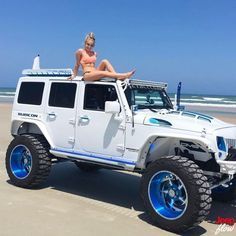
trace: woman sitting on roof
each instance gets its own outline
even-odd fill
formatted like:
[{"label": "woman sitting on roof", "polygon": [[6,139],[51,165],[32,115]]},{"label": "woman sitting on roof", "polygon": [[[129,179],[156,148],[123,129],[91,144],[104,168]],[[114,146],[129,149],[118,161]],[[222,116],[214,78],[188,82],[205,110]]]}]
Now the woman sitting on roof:
[{"label": "woman sitting on roof", "polygon": [[72,76],[68,79],[73,79],[77,76],[79,67],[81,64],[83,71],[83,76],[84,80],[93,81],[98,80],[105,77],[111,78],[115,78],[121,80],[123,80],[131,77],[135,72],[136,71],[133,71],[125,73],[116,73],[116,72],[111,64],[108,60],[102,60],[100,64],[96,69],[95,66],[96,58],[96,53],[92,49],[95,45],[95,37],[93,33],[89,33],[85,38],[85,42],[84,49],[78,49],[76,52],[76,61]]}]

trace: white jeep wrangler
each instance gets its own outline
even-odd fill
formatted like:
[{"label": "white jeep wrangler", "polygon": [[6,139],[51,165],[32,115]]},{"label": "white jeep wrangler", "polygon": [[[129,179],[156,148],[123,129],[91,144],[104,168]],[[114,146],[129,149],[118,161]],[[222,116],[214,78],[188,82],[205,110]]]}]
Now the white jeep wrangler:
[{"label": "white jeep wrangler", "polygon": [[129,80],[123,81],[107,79],[94,82],[83,81],[83,78],[78,76],[72,81],[66,80],[73,72],[69,69],[34,69],[23,71],[23,76],[19,80],[16,91],[12,114],[11,134],[14,138],[8,148],[6,156],[6,166],[8,174],[12,183],[23,188],[33,188],[45,180],[49,173],[52,163],[66,159],[74,162],[81,170],[94,171],[100,168],[107,168],[125,170],[142,174],[141,183],[141,194],[146,210],[155,224],[167,230],[175,232],[181,232],[197,225],[205,219],[210,210],[213,193],[224,198],[233,198],[235,189],[236,160],[235,156],[236,134],[236,126],[221,121],[210,116],[192,112],[175,110],[166,92],[167,84],[136,80]]}]

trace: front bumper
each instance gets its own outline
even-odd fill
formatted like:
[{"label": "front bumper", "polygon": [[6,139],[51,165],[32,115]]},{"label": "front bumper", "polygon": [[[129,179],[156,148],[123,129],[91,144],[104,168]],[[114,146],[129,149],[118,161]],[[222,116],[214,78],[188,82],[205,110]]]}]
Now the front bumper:
[{"label": "front bumper", "polygon": [[232,175],[236,174],[236,161],[226,161],[218,160],[217,163],[219,164],[220,168],[220,172],[225,174]]}]

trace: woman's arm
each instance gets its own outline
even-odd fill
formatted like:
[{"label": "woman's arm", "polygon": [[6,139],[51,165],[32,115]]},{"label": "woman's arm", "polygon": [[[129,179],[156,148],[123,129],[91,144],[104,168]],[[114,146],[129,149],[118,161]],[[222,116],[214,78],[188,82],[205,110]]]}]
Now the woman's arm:
[{"label": "woman's arm", "polygon": [[73,71],[73,75],[70,77],[68,78],[72,80],[73,79],[78,75],[79,65],[80,67],[80,62],[82,54],[81,50],[80,49],[76,51],[75,56],[76,61],[75,64]]}]

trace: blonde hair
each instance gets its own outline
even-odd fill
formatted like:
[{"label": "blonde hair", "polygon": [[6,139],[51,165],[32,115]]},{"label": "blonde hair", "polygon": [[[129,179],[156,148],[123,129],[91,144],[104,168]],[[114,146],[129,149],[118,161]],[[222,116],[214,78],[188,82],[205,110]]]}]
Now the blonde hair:
[{"label": "blonde hair", "polygon": [[91,32],[87,34],[85,38],[85,43],[86,43],[88,39],[92,39],[94,42],[95,45],[95,34],[92,32]]}]

